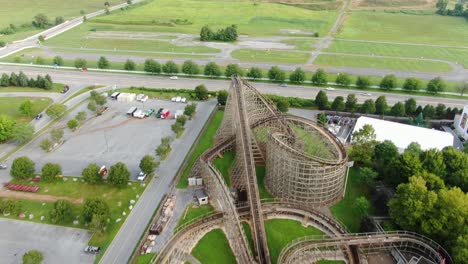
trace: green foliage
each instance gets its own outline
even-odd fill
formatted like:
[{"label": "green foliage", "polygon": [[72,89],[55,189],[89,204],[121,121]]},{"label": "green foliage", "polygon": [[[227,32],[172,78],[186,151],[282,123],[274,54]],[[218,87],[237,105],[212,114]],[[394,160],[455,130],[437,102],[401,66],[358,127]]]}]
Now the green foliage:
[{"label": "green foliage", "polygon": [[282,98],[276,101],[276,106],[279,111],[284,112],[282,113],[288,112],[289,108],[289,103],[287,99],[286,98]]},{"label": "green foliage", "polygon": [[31,116],[33,112],[32,110],[33,106],[33,103],[29,100],[24,100],[26,101],[22,102],[19,108],[20,113],[23,115],[27,116]]},{"label": "green foliage", "polygon": [[370,125],[364,125],[363,127],[353,133],[352,140],[353,144],[349,154],[351,158],[358,164],[364,166],[370,166],[374,157],[374,150],[376,143],[376,136],[374,128]]},{"label": "green foliage", "polygon": [[389,167],[389,164],[391,164],[396,161],[399,157],[399,154],[398,149],[392,141],[386,140],[384,141],[376,144],[374,150],[374,160],[373,158],[374,167],[379,173],[383,175],[387,175]]},{"label": "green foliage", "polygon": [[322,69],[317,69],[315,73],[313,75],[311,80],[313,84],[318,85],[323,85],[327,84],[327,76],[326,72]]},{"label": "green foliage", "polygon": [[341,96],[337,96],[332,103],[331,108],[335,111],[339,112],[344,111],[346,106],[345,107],[345,102],[343,97]]},{"label": "green foliage", "polygon": [[327,123],[327,119],[325,113],[321,112],[317,114],[317,120],[318,124],[319,124],[323,126]]},{"label": "green foliage", "polygon": [[207,100],[208,98],[208,91],[206,87],[202,84],[195,87],[194,92],[195,90],[195,97],[199,100]]},{"label": "green foliage", "polygon": [[33,20],[32,25],[38,28],[43,29],[47,28],[50,24],[50,22],[46,15],[41,13],[39,14],[37,14],[34,18],[34,22]]},{"label": "green foliage", "polygon": [[40,251],[36,250],[30,250],[24,254],[22,258],[23,264],[40,264],[42,263],[44,259],[43,255]]},{"label": "green foliage", "polygon": [[362,197],[358,197],[355,201],[355,205],[354,203],[355,210],[357,210],[361,216],[365,216],[371,207],[370,201],[365,197],[364,196],[360,196]]},{"label": "green foliage", "polygon": [[15,159],[14,160],[11,167],[10,174],[13,178],[18,179],[25,179],[30,177],[33,176],[35,169],[35,164],[32,160],[25,156],[23,156]]},{"label": "green foliage", "polygon": [[124,65],[124,69],[128,71],[133,71],[136,69],[136,65],[135,62],[129,59],[127,59]]},{"label": "green foliage", "polygon": [[63,17],[59,16],[55,18],[55,25],[58,25],[64,22],[64,21]]},{"label": "green foliage", "polygon": [[57,200],[54,204],[53,208],[50,212],[50,217],[52,222],[55,223],[65,223],[69,222],[72,218],[73,214],[72,209],[72,205],[69,201],[65,200]]},{"label": "green foliage", "polygon": [[407,78],[404,83],[403,88],[405,90],[410,92],[414,91],[418,91],[419,90],[422,88],[422,84],[420,80],[416,78]]},{"label": "green foliage", "polygon": [[51,163],[47,163],[42,167],[42,171],[41,180],[43,180],[45,182],[50,182],[54,181],[57,177],[57,176],[62,175],[62,170],[60,165],[59,164]]},{"label": "green foliage", "polygon": [[190,103],[192,104],[188,104],[184,109],[184,115],[188,116],[190,120],[191,119],[192,119],[196,112],[196,104],[194,103]]},{"label": "green foliage", "polygon": [[3,73],[0,80],[0,86],[7,87],[5,86],[10,86],[10,80],[9,76],[5,73]]},{"label": "green foliage", "polygon": [[349,112],[354,113],[356,111],[357,105],[357,99],[355,95],[356,94],[348,94],[345,105],[345,110]]},{"label": "green foliage", "polygon": [[399,102],[395,104],[394,105],[391,109],[391,111],[392,115],[400,117],[406,115],[406,110],[405,105],[401,102]]},{"label": "green foliage", "polygon": [[351,83],[351,78],[349,74],[345,73],[341,73],[337,75],[335,82],[336,84],[344,86],[349,86]]},{"label": "green foliage", "polygon": [[216,33],[211,30],[208,26],[203,26],[200,32],[200,40],[203,41],[217,41],[232,42],[236,40],[237,40],[238,35],[237,31],[237,27],[236,25],[232,25],[222,29],[218,30]]},{"label": "green foliage", "polygon": [[43,139],[40,143],[40,146],[44,151],[49,152],[53,145],[53,143],[47,138]]},{"label": "green foliage", "polygon": [[99,69],[108,69],[110,66],[110,64],[107,58],[103,56],[101,56],[98,61],[97,65]]},{"label": "green foliage", "polygon": [[370,84],[371,86],[370,78],[366,76],[358,76],[356,80],[356,85],[357,87],[362,89],[369,88]]},{"label": "green foliage", "polygon": [[286,73],[277,66],[272,66],[268,72],[268,78],[273,81],[283,82],[286,78]]},{"label": "green foliage", "polygon": [[102,182],[102,177],[99,172],[100,171],[100,167],[97,164],[93,163],[89,165],[84,169],[83,168],[82,174],[81,174],[84,181],[91,184],[97,184]]},{"label": "green foliage", "polygon": [[159,164],[152,155],[145,155],[140,162],[139,167],[141,170],[143,172],[148,175],[154,173],[155,168],[156,168]]},{"label": "green foliage", "polygon": [[320,90],[317,94],[315,98],[315,103],[321,111],[328,108],[328,97],[326,93],[322,90]]},{"label": "green foliage", "polygon": [[374,114],[376,111],[376,107],[374,101],[371,99],[369,99],[365,101],[361,107],[360,111],[363,113],[368,114]]},{"label": "green foliage", "polygon": [[172,131],[177,135],[178,138],[181,135],[184,130],[184,128],[181,124],[176,122],[177,123],[172,124],[171,127]]},{"label": "green foliage", "polygon": [[82,68],[86,67],[87,63],[88,62],[84,59],[80,58],[76,58],[74,62],[74,66],[77,68]]},{"label": "green foliage", "polygon": [[111,184],[116,186],[119,187],[125,187],[127,184],[130,178],[130,172],[125,164],[121,162],[119,162],[114,165],[110,167],[108,178],[108,180]]},{"label": "green foliage", "polygon": [[222,75],[222,73],[220,67],[214,62],[210,62],[205,65],[204,74],[204,75],[212,77],[218,77]]},{"label": "green foliage", "polygon": [[182,126],[185,126],[187,120],[186,116],[182,115],[180,117],[179,115],[176,119],[176,123],[178,123]]},{"label": "green foliage", "polygon": [[294,83],[303,83],[305,79],[305,73],[301,68],[297,68],[290,74],[289,79],[290,81]]},{"label": "green foliage", "polygon": [[424,152],[423,151],[422,157],[422,161],[423,169],[424,169],[429,172],[433,173],[441,177],[444,177],[446,172],[446,168],[444,160],[444,157],[442,153],[436,149],[431,149]]},{"label": "green foliage", "polygon": [[105,219],[109,218],[110,212],[109,207],[107,203],[101,198],[97,197],[93,198],[86,198],[85,202],[84,202],[82,214],[84,222],[86,223],[90,223],[95,217],[101,217]]},{"label": "green foliage", "polygon": [[397,79],[395,75],[391,74],[392,75],[387,75],[383,77],[380,83],[380,88],[386,90],[390,90],[396,88],[397,83]]},{"label": "green foliage", "polygon": [[179,71],[177,64],[174,63],[176,62],[171,61],[167,61],[162,67],[162,71],[165,73],[178,73]]},{"label": "green foliage", "polygon": [[466,152],[462,152],[452,147],[445,147],[442,151],[444,161],[446,168],[445,180],[448,185],[460,187],[464,192],[468,192],[468,155]]},{"label": "green foliage", "polygon": [[59,128],[55,128],[51,130],[50,133],[52,140],[57,143],[60,142],[63,137],[64,133],[63,129]]},{"label": "green foliage", "polygon": [[409,99],[405,101],[405,113],[409,115],[412,115],[416,113],[417,105],[416,100],[413,98],[409,98]]},{"label": "green foliage", "polygon": [[161,160],[164,160],[167,156],[170,153],[171,149],[170,143],[172,139],[171,137],[165,137],[161,139],[161,143],[156,149],[156,155],[160,156]]},{"label": "green foliage", "polygon": [[237,64],[228,64],[226,67],[225,71],[225,75],[226,77],[230,77],[234,75],[243,76],[244,74],[244,72],[242,68]]},{"label": "green foliage", "polygon": [[105,96],[95,91],[91,91],[90,94],[90,99],[96,103],[98,105],[102,106],[106,104],[107,102],[107,100]]},{"label": "green foliage", "polygon": [[435,78],[430,80],[427,85],[426,90],[431,93],[438,94],[436,93],[442,92],[446,90],[446,84],[443,80],[442,78],[438,77]]},{"label": "green foliage", "polygon": [[86,112],[82,111],[80,111],[80,113],[79,111],[75,117],[76,120],[81,123],[82,122],[84,122],[86,120],[87,116]]},{"label": "green foliage", "polygon": [[63,104],[59,103],[55,103],[48,107],[46,111],[46,114],[53,119],[55,119],[63,115],[67,109],[67,107]]},{"label": "green foliage", "polygon": [[182,72],[189,75],[195,75],[200,73],[200,69],[198,65],[196,63],[191,60],[188,60],[184,62],[182,66]]},{"label": "green foliage", "polygon": [[35,128],[32,124],[28,123],[17,123],[13,126],[12,133],[13,134],[12,139],[13,139],[20,144],[27,142],[33,138],[35,130]]},{"label": "green foliage", "polygon": [[156,61],[153,59],[146,59],[144,63],[144,71],[147,72],[154,74],[156,73],[160,73],[161,71],[161,67],[160,63]]},{"label": "green foliage", "polygon": [[68,128],[72,130],[75,130],[78,126],[79,124],[77,120],[75,119],[70,119],[67,123]]},{"label": "green foliage", "polygon": [[385,96],[379,96],[376,100],[375,105],[376,111],[375,113],[380,115],[384,115],[386,112],[388,107],[387,103],[386,98]]},{"label": "green foliage", "polygon": [[228,93],[228,91],[224,90],[220,90],[222,91],[218,91],[217,98],[218,104],[223,105],[225,105],[227,101]]},{"label": "green foliage", "polygon": [[263,77],[262,71],[261,69],[256,67],[252,67],[252,69],[251,67],[247,73],[247,77],[251,78],[255,80],[255,79],[259,79]]},{"label": "green foliage", "polygon": [[89,102],[87,106],[87,110],[88,109],[91,111],[96,112],[97,110],[97,106],[95,101],[93,100],[89,101]]},{"label": "green foliage", "polygon": [[366,167],[363,167],[359,168],[359,180],[358,178],[359,183],[360,183],[368,187],[372,187],[375,183],[378,177],[378,173],[373,170],[372,168]]}]

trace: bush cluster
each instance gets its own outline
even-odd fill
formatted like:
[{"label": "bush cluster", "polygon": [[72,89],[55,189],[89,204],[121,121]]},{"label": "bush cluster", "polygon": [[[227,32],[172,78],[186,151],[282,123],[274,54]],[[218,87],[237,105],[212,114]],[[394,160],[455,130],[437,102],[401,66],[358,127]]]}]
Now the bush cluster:
[{"label": "bush cluster", "polygon": [[207,26],[203,26],[200,32],[200,40],[203,41],[220,41],[229,42],[236,41],[238,37],[237,29],[237,25],[232,25],[230,26],[229,26],[224,29],[220,29],[216,32],[214,32]]}]

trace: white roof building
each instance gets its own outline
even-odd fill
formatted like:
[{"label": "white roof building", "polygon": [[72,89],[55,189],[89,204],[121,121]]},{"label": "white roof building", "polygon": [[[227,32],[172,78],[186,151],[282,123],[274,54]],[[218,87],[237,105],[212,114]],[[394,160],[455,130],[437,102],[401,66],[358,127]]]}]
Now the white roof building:
[{"label": "white roof building", "polygon": [[367,117],[359,117],[355,125],[353,133],[367,124],[372,126],[375,131],[377,141],[381,142],[388,140],[392,141],[400,151],[403,151],[410,143],[415,142],[419,144],[422,150],[426,150],[434,148],[440,150],[448,146],[453,146],[454,138],[452,134],[447,132],[414,126]]},{"label": "white roof building", "polygon": [[462,114],[458,115],[455,116],[454,123],[455,130],[459,136],[465,139],[466,140],[468,140],[468,105],[463,108]]}]

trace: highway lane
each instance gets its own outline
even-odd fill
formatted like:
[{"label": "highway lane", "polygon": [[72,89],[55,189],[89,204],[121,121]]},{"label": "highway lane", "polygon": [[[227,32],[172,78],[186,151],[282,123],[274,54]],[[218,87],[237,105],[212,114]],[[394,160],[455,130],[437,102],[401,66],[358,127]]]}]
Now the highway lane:
[{"label": "highway lane", "polygon": [[[135,74],[91,72],[85,72],[66,70],[58,70],[28,67],[6,66],[0,66],[0,73],[6,72],[6,73],[22,71],[29,76],[35,76],[39,74],[49,74],[55,82],[73,85],[85,86],[90,85],[117,85],[118,88],[134,86],[141,86],[151,88],[185,88],[192,89],[199,84],[204,84],[210,90],[219,90],[228,89],[230,80],[208,79],[186,78],[179,77],[179,80],[171,80],[166,76],[154,76]],[[368,99],[376,99],[378,96],[385,95],[389,104],[393,104],[397,102],[406,100],[411,97],[416,99],[417,103],[421,105],[442,103],[449,107],[462,107],[468,104],[468,99],[460,99],[413,95],[384,93],[377,90],[371,92],[370,96],[358,90],[337,89],[333,91],[327,91],[329,99],[332,100],[337,96],[341,96],[345,97],[350,93],[356,94],[357,99],[361,103]],[[321,88],[308,86],[292,85],[285,87],[270,83],[254,83],[253,85],[262,93],[313,99]]]}]

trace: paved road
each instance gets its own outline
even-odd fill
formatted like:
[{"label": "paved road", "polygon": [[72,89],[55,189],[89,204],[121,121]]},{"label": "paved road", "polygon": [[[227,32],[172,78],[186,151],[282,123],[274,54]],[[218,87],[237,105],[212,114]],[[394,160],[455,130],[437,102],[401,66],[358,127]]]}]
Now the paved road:
[{"label": "paved road", "polygon": [[[228,89],[230,81],[226,80],[219,80],[188,78],[179,78],[179,80],[171,80],[167,77],[161,76],[153,76],[134,74],[102,73],[96,72],[86,72],[44,69],[38,68],[24,68],[8,66],[0,66],[0,73],[13,71],[17,72],[21,70],[27,74],[34,76],[38,74],[50,74],[54,81],[76,86],[80,85],[84,86],[97,84],[104,85],[112,85],[116,84],[119,87],[142,86],[152,88],[187,88],[191,89],[199,84],[205,84],[209,90],[219,90]],[[444,103],[447,107],[462,107],[468,103],[468,100],[464,99],[443,98],[437,97],[382,93],[377,91],[373,92],[371,96],[365,96],[360,91],[343,89],[335,89],[337,90],[327,92],[330,100],[338,96],[342,96],[346,97],[349,93],[355,93],[360,103],[370,98],[375,99],[379,96],[386,95],[388,104],[393,104],[397,102],[406,100],[411,97],[416,99],[420,105]],[[254,83],[254,86],[262,93],[313,99],[321,88],[316,87],[293,85],[286,87],[281,87],[276,84],[266,83]]]},{"label": "paved road", "polygon": [[[85,254],[83,250],[92,235],[86,230],[57,226],[36,223],[18,220],[0,218],[0,249],[1,263],[8,264],[17,264],[22,263],[22,257],[25,252],[35,249],[41,251],[44,255],[44,263],[53,264],[61,264],[65,263],[70,264],[92,263],[94,259],[94,255]],[[33,216],[37,218],[40,216]]]}]

